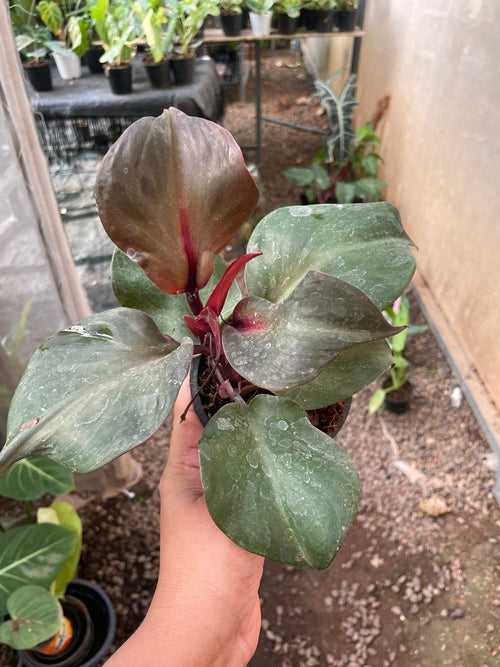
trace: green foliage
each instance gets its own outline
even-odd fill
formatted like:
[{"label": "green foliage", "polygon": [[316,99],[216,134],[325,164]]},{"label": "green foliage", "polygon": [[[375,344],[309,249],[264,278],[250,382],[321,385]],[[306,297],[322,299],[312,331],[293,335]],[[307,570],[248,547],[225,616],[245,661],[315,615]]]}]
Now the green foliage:
[{"label": "green foliage", "polygon": [[18,500],[33,501],[46,494],[57,495],[65,493],[73,489],[73,476],[67,468],[45,457],[37,456],[28,459],[24,459],[11,466],[0,478],[0,495]]},{"label": "green foliage", "polygon": [[139,23],[135,14],[131,12],[131,7],[127,0],[92,0],[89,9],[95,31],[102,43],[104,53],[99,60],[115,68],[129,63],[135,54],[137,40],[139,36]]},{"label": "green foliage", "polygon": [[[7,445],[0,452],[0,466],[8,466],[20,459],[44,454],[80,473],[96,468],[145,440],[167,418],[194,355],[202,357],[225,404],[208,422],[200,442],[202,480],[209,511],[219,527],[237,543],[254,552],[297,565],[326,568],[339,548],[359,503],[359,483],[351,462],[333,440],[310,424],[305,409],[324,407],[349,397],[389,367],[391,359],[385,338],[401,335],[402,329],[387,322],[380,311],[400,296],[416,270],[411,241],[402,228],[397,211],[388,203],[283,207],[265,217],[253,231],[246,254],[228,266],[213,288],[207,286],[216,266],[214,257],[231,239],[256,206],[257,190],[234,140],[221,126],[170,109],[159,118],[143,118],[126,131],[103,160],[96,189],[99,212],[107,233],[120,248],[113,259],[113,282],[117,297],[129,306],[100,314],[56,334],[35,353],[12,401]],[[230,287],[245,264],[241,295]],[[325,174],[317,168],[313,178],[326,184]],[[0,545],[0,592],[3,553]],[[174,329],[180,342],[168,336]]]},{"label": "green foliage", "polygon": [[145,6],[143,2],[138,1],[134,2],[133,8],[140,21],[149,52],[154,62],[157,63],[161,62],[172,52],[175,34],[175,18],[171,16],[169,17],[165,7],[157,0],[149,0]]},{"label": "green foliage", "polygon": [[272,9],[274,5],[276,0],[245,0],[246,5],[250,11],[256,14],[264,14],[269,13]]},{"label": "green foliage", "polygon": [[63,597],[66,591],[67,586],[76,576],[82,548],[82,524],[77,512],[71,504],[66,502],[55,502],[48,507],[38,508],[37,517],[38,524],[42,524],[47,523],[61,526],[74,535],[75,539],[73,550],[68,556],[62,568],[51,585],[51,592],[58,598]]},{"label": "green foliage", "polygon": [[17,589],[7,600],[7,611],[10,619],[0,625],[0,642],[7,645],[16,650],[28,650],[49,639],[60,630],[62,619],[62,610],[56,599],[43,587],[34,585],[26,585]]},{"label": "green foliage", "polygon": [[196,38],[206,18],[210,15],[217,16],[220,12],[217,0],[183,0],[185,1],[174,0],[172,12],[176,20],[176,31],[175,29],[176,41],[175,50],[178,55],[184,58],[193,56],[196,48],[201,43]]},{"label": "green foliage", "polygon": [[358,6],[358,0],[336,0],[336,9],[344,11],[349,11],[356,10]]},{"label": "green foliage", "polygon": [[307,9],[318,10],[323,10],[334,9],[336,6],[336,0],[305,0],[304,5]]},{"label": "green foliage", "polygon": [[277,12],[287,14],[291,18],[296,18],[300,15],[300,11],[303,5],[303,0],[278,0],[274,7]]},{"label": "green foliage", "polygon": [[228,14],[239,14],[242,10],[243,0],[219,0],[219,5],[221,13]]},{"label": "green foliage", "polygon": [[372,395],[369,402],[369,411],[371,415],[378,410],[383,404],[386,395],[399,389],[408,381],[411,371],[411,365],[404,355],[404,351],[409,335],[421,333],[427,330],[427,326],[423,325],[412,327],[410,323],[410,304],[407,296],[402,296],[394,302],[394,304],[386,309],[387,318],[392,322],[394,326],[401,326],[405,328],[402,331],[391,339],[390,344],[392,355],[392,366],[389,372],[388,382],[384,383],[384,386],[377,389]]},{"label": "green foliage", "polygon": [[61,50],[61,46],[72,49],[76,55],[81,56],[87,51],[90,45],[89,37],[90,23],[83,4],[80,0],[41,0],[37,6],[38,13],[43,23],[61,44],[53,43],[50,46],[53,51]]}]

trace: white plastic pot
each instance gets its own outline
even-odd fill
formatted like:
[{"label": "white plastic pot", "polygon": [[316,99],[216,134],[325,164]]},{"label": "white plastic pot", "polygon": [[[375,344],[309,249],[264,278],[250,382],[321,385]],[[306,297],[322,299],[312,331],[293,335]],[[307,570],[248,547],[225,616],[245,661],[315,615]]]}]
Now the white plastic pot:
[{"label": "white plastic pot", "polygon": [[53,55],[59,74],[63,80],[69,80],[79,78],[81,77],[81,64],[80,59],[71,49],[58,49],[58,52],[53,51]]},{"label": "white plastic pot", "polygon": [[257,37],[264,37],[270,35],[271,31],[271,27],[272,13],[270,12],[259,14],[250,11],[250,21],[253,34]]}]

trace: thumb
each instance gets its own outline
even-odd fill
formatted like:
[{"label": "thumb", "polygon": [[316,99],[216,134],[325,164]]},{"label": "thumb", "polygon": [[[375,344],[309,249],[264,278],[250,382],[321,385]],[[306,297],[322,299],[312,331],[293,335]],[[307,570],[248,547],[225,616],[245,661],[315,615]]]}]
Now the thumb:
[{"label": "thumb", "polygon": [[200,475],[199,454],[198,444],[203,430],[202,426],[191,405],[184,420],[180,419],[191,399],[191,394],[188,376],[183,383],[173,408],[173,421],[168,460],[164,476],[166,485],[176,492],[185,490],[197,497],[203,494]]}]

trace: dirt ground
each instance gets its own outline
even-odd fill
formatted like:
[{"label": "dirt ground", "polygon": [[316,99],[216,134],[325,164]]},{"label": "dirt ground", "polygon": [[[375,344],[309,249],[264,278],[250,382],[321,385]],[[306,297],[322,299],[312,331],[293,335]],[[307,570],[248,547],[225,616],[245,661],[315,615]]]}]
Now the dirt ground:
[{"label": "dirt ground", "polygon": [[[370,418],[366,407],[371,388],[355,396],[349,417],[339,437],[360,472],[363,486],[362,508],[335,563],[326,572],[305,571],[267,562],[261,589],[263,617],[261,639],[251,667],[445,667],[500,667],[500,509],[492,495],[493,477],[488,447],[465,400],[453,408],[450,396],[457,383],[430,331],[409,340],[408,356],[415,366],[413,399],[410,412],[400,417],[384,411]],[[167,452],[167,431],[163,429],[134,454],[144,465],[144,477],[135,489],[134,499],[122,495],[102,502],[89,502],[81,512],[84,524],[84,546],[80,576],[100,583],[108,591],[116,607],[118,618],[116,646],[123,642],[139,624],[148,608],[158,573],[158,482]],[[266,191],[265,211],[295,200],[293,190],[280,172],[287,166],[306,162],[321,145],[320,138],[269,125],[264,130],[264,159],[260,173]],[[283,66],[286,57],[278,51],[264,66],[264,111],[287,120],[319,126],[324,120],[315,115],[315,104],[304,103],[313,89],[303,70]],[[251,143],[253,128],[252,92],[250,88],[247,103],[236,102],[228,107],[225,124],[242,144]],[[422,500],[444,512],[433,518],[419,507]],[[15,665],[10,654],[0,654],[0,666]],[[415,322],[423,321],[413,300]]]}]

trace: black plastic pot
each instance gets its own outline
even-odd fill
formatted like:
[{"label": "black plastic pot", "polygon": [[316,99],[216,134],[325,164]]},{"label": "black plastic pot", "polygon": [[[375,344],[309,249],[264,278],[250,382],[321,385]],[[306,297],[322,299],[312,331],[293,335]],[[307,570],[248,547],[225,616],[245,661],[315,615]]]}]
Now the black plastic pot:
[{"label": "black plastic pot", "polygon": [[67,593],[62,602],[65,615],[73,625],[74,635],[68,648],[61,654],[57,656],[46,656],[35,651],[19,651],[18,667],[45,667],[49,665],[56,667],[97,667],[107,655],[114,639],[116,628],[116,618],[114,610],[106,593],[98,585],[82,580],[75,580],[68,586]]},{"label": "black plastic pot", "polygon": [[342,32],[351,32],[355,30],[356,24],[357,14],[357,10],[334,10],[334,23],[338,30]]},{"label": "black plastic pot", "polygon": [[239,36],[241,32],[242,26],[242,13],[228,14],[222,14],[221,12],[220,18],[221,24],[225,35],[230,37],[233,36]]},{"label": "black plastic pot", "polygon": [[88,67],[90,72],[96,74],[104,74],[104,68],[103,63],[100,62],[100,59],[104,52],[103,46],[97,45],[92,45],[89,49],[86,54],[86,63]]},{"label": "black plastic pot", "polygon": [[171,83],[171,72],[169,60],[164,60],[158,63],[153,63],[143,62],[152,87],[158,89],[163,89],[168,87]]},{"label": "black plastic pot", "polygon": [[298,23],[298,17],[294,18],[288,16],[288,14],[279,12],[277,15],[277,29],[280,34],[286,34],[288,35],[293,34],[297,31]]},{"label": "black plastic pot", "polygon": [[47,62],[36,64],[24,64],[24,69],[31,84],[36,91],[41,92],[47,92],[53,90],[50,66]]},{"label": "black plastic pot", "polygon": [[178,85],[185,85],[190,84],[194,81],[195,65],[195,60],[194,56],[189,58],[175,58],[171,61],[173,69],[175,82]]},{"label": "black plastic pot", "polygon": [[108,76],[111,89],[114,94],[121,95],[130,94],[132,91],[132,69],[130,64],[117,67],[109,67]]},{"label": "black plastic pot", "polygon": [[[202,404],[201,398],[199,392],[199,384],[198,377],[201,357],[195,357],[192,361],[190,373],[190,387],[192,396],[194,397],[193,406],[195,413],[203,426],[207,425],[209,418]],[[349,413],[351,405],[351,398],[342,401],[342,414],[336,424],[335,430],[329,433],[330,437],[335,437],[343,426]]]},{"label": "black plastic pot", "polygon": [[[384,406],[387,410],[396,414],[404,414],[409,411],[413,387],[410,382],[407,382],[396,390],[388,393],[385,395]],[[387,383],[383,383],[384,386]]]},{"label": "black plastic pot", "polygon": [[330,9],[322,9],[318,10],[307,10],[309,13],[305,16],[307,29],[316,32],[325,33],[334,31],[333,30],[334,11]]}]

